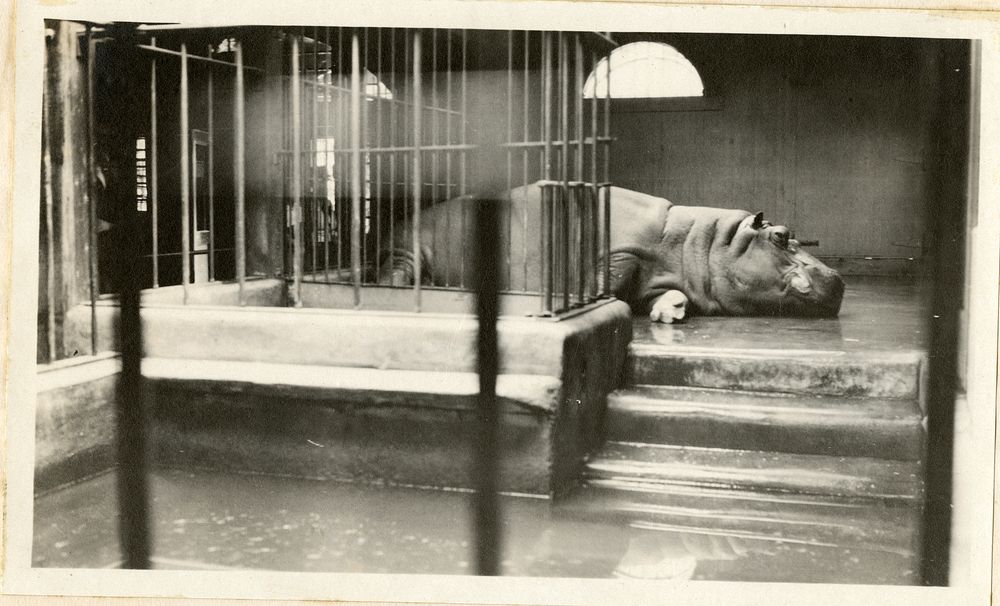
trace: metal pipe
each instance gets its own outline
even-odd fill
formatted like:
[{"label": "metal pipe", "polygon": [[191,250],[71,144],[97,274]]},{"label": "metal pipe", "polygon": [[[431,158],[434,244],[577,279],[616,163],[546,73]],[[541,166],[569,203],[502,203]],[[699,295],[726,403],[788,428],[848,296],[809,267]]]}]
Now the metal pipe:
[{"label": "metal pipe", "polygon": [[293,149],[292,164],[293,206],[292,218],[293,232],[293,305],[298,308],[302,306],[301,287],[303,270],[302,211],[302,180],[301,153],[302,149],[301,136],[301,80],[299,72],[300,68],[300,36],[291,36],[291,76],[292,144]]},{"label": "metal pipe", "polygon": [[[236,277],[238,284],[238,300],[240,305],[245,305],[246,251],[245,232],[245,119],[244,74],[243,69],[237,69],[235,81],[234,106],[234,165],[235,213],[235,263]],[[242,42],[237,42],[234,51],[234,60],[238,66],[243,66]]]},{"label": "metal pipe", "polygon": [[180,142],[181,150],[180,167],[182,246],[182,279],[183,301],[186,305],[188,299],[188,285],[190,281],[190,236],[191,228],[189,212],[190,202],[189,114],[188,83],[188,69],[186,44],[181,44],[180,97]]},{"label": "metal pipe", "polygon": [[48,56],[43,65],[44,72],[43,79],[42,120],[43,168],[45,224],[46,291],[46,324],[47,358],[50,363],[56,360],[55,311],[55,268],[54,223],[53,214],[55,205],[53,200],[50,121],[49,106],[51,100],[49,92],[49,73]]},{"label": "metal pipe", "polygon": [[95,161],[95,123],[94,108],[96,43],[92,38],[92,32],[89,24],[86,31],[87,45],[87,81],[86,85],[87,129],[87,148],[86,157],[88,172],[87,177],[87,205],[89,225],[88,236],[89,259],[88,257],[90,307],[91,353],[96,355],[98,346],[98,338],[96,304],[99,286],[98,250],[97,231],[98,220],[97,213]]},{"label": "metal pipe", "polygon": [[[152,288],[159,288],[158,224],[158,164],[157,159],[158,149],[157,126],[157,62],[154,57],[151,61],[150,92],[150,143],[149,147],[150,175],[149,186],[151,229],[152,275]],[[156,41],[154,37],[151,42],[155,47]]]},{"label": "metal pipe", "polygon": [[[208,142],[207,165],[208,209],[209,240],[208,245],[208,280],[213,282],[215,274],[215,241],[214,218],[214,123],[213,76],[212,71],[208,69],[207,80],[207,122]],[[207,51],[210,58],[212,54],[212,47],[210,44]]]},{"label": "metal pipe", "polygon": [[413,135],[414,139],[413,166],[413,236],[413,265],[415,304],[415,308],[418,313],[421,309],[421,299],[422,261],[420,235],[421,217],[421,184],[422,180],[421,163],[421,124],[422,120],[421,111],[422,96],[421,83],[421,32],[415,31],[413,37]]},{"label": "metal pipe", "polygon": [[351,143],[352,147],[351,162],[351,201],[352,205],[351,236],[351,262],[355,309],[359,309],[361,305],[361,215],[362,211],[361,198],[362,191],[361,170],[361,155],[360,151],[361,141],[361,88],[359,39],[357,33],[353,33],[351,40],[351,83],[352,87],[351,106]]}]

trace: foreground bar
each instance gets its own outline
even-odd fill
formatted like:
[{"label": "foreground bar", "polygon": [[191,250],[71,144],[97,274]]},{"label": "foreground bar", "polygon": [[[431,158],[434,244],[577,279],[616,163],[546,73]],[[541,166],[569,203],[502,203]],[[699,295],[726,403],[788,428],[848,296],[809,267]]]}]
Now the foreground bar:
[{"label": "foreground bar", "polygon": [[235,202],[235,262],[236,278],[239,285],[239,305],[245,305],[246,250],[245,229],[245,126],[244,73],[242,67],[243,60],[242,51],[242,44],[238,42],[235,48],[235,61],[238,68],[236,74],[234,100],[234,174]]}]

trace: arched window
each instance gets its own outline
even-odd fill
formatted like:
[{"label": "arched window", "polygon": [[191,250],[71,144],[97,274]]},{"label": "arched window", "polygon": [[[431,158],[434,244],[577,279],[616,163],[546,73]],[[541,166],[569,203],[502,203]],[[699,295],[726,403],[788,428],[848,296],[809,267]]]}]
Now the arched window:
[{"label": "arched window", "polygon": [[[653,42],[634,42],[615,49],[610,56],[610,90],[612,98],[645,98],[698,97],[704,95],[704,86],[697,70],[683,55],[670,45]],[[597,97],[607,97],[608,85],[608,58],[603,58],[594,68],[584,85],[584,96],[588,98]]]}]

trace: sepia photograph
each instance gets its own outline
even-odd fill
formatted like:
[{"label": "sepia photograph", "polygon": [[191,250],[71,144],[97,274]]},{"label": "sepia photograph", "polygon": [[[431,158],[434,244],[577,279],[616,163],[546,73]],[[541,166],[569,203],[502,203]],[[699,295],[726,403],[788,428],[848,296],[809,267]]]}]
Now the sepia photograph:
[{"label": "sepia photograph", "polygon": [[[996,168],[995,116],[981,115],[995,98],[996,31],[930,18],[888,31],[881,15],[868,26],[822,32],[823,15],[730,9],[719,17],[647,7],[476,2],[427,3],[330,13],[226,10],[36,10],[18,24],[18,77],[29,80],[27,146],[16,149],[21,184],[13,209],[11,396],[7,402],[6,591],[32,593],[308,598],[371,599],[522,603],[538,588],[537,603],[665,603],[676,587],[689,595],[760,598],[762,588],[839,586],[864,592],[921,587],[989,595],[997,354],[997,199],[979,184]],[[826,24],[865,23],[864,15],[842,15]],[[515,585],[468,585],[491,577],[510,579]]]}]

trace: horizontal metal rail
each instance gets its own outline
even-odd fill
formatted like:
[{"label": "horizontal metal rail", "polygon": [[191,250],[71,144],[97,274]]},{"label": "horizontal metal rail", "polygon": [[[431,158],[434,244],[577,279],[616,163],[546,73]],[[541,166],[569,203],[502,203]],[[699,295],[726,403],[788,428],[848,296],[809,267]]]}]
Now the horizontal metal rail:
[{"label": "horizontal metal rail", "polygon": [[263,73],[262,69],[251,66],[241,66],[236,63],[212,58],[170,49],[153,45],[148,45],[140,44],[135,47],[141,50],[153,53],[177,57],[177,58],[186,57],[187,60],[192,60],[213,66],[226,67],[235,69],[240,68],[245,71],[249,71]]}]

